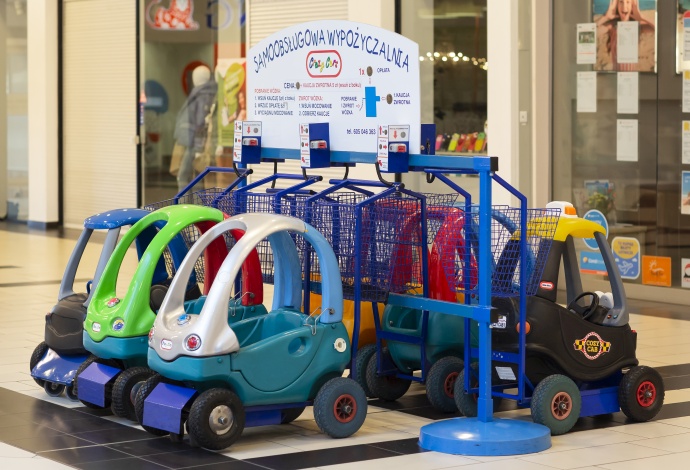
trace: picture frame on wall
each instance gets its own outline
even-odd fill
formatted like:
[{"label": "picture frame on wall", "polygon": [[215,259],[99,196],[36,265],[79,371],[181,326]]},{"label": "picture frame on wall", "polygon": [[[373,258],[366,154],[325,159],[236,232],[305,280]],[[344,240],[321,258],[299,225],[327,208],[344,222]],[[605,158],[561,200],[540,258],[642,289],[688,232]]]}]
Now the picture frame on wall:
[{"label": "picture frame on wall", "polygon": [[[679,74],[685,70],[690,70],[690,0],[677,0],[676,33],[676,73]],[[688,34],[684,34],[687,29]],[[686,36],[688,41],[686,44]]]},{"label": "picture frame on wall", "polygon": [[597,50],[594,71],[623,71],[656,72],[656,42],[657,0],[592,0],[592,21],[596,24],[597,34]]}]

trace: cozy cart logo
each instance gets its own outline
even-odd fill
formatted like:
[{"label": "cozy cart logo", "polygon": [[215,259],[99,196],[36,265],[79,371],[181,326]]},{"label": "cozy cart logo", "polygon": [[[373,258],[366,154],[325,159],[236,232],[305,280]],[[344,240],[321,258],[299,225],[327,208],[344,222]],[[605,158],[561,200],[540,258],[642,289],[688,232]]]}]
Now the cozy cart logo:
[{"label": "cozy cart logo", "polygon": [[317,51],[312,51],[307,55],[306,62],[307,71],[310,77],[317,78],[333,78],[339,76],[342,69],[342,60],[340,54],[334,50],[319,50]]},{"label": "cozy cart logo", "polygon": [[581,339],[575,340],[574,345],[574,349],[582,352],[588,360],[594,360],[603,354],[609,352],[611,347],[611,343],[603,340],[596,332],[590,332]]}]

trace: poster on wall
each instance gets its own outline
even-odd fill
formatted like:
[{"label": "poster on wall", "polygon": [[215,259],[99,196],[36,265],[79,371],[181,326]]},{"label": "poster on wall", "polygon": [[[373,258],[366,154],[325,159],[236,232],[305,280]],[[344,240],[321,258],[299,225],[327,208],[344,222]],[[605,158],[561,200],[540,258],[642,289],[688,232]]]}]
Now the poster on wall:
[{"label": "poster on wall", "polygon": [[400,35],[365,24],[343,21],[324,20],[305,23],[287,28],[255,45],[247,54],[247,119],[263,122],[262,146],[272,148],[299,148],[299,123],[329,123],[330,150],[373,152],[377,149],[377,130],[380,125],[410,125],[411,132],[409,145],[412,153],[418,153],[420,146],[420,85],[418,44]]},{"label": "poster on wall", "polygon": [[582,23],[577,24],[576,39],[577,48],[576,53],[577,58],[576,61],[577,64],[596,64],[596,24],[592,23]]},{"label": "poster on wall", "polygon": [[216,79],[218,87],[216,110],[218,122],[218,145],[222,147],[233,147],[234,129],[234,122],[246,120],[246,84],[245,59],[219,59],[216,68]]},{"label": "poster on wall", "polygon": [[676,72],[680,73],[685,70],[690,70],[690,0],[677,0],[676,33]]},{"label": "poster on wall", "polygon": [[643,268],[642,273],[642,283],[648,285],[670,287],[671,285],[671,276],[672,260],[670,257],[652,256],[648,256],[644,255],[642,259]]},{"label": "poster on wall", "polygon": [[681,286],[684,288],[690,288],[690,258],[681,258]]},{"label": "poster on wall", "polygon": [[596,41],[596,61],[594,65],[594,70],[601,71],[629,71],[656,72],[656,0],[592,0],[593,21],[597,26]]},{"label": "poster on wall", "polygon": [[640,275],[640,262],[641,252],[640,243],[636,238],[628,237],[616,237],[611,241],[612,252],[619,271],[623,279],[637,279]]},{"label": "poster on wall", "polygon": [[681,214],[690,215],[690,171],[682,171],[681,178]]}]

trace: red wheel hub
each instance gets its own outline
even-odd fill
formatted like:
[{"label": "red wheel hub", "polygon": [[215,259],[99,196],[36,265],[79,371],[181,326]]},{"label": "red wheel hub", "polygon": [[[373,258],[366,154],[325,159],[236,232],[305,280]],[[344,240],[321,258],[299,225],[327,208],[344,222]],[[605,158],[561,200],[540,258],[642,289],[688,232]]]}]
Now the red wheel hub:
[{"label": "red wheel hub", "polygon": [[347,423],[353,420],[356,415],[357,409],[357,405],[353,396],[348,394],[343,394],[336,399],[333,408],[334,415],[338,422],[343,423]]},{"label": "red wheel hub", "polygon": [[650,381],[643,381],[638,387],[636,394],[637,401],[639,405],[645,408],[651,406],[655,402],[656,396],[656,388],[654,384]]},{"label": "red wheel hub", "polygon": [[560,392],[556,394],[552,400],[551,406],[552,416],[558,420],[563,420],[567,418],[570,414],[572,410],[572,400],[569,394],[565,392]]},{"label": "red wheel hub", "polygon": [[444,391],[447,397],[454,398],[454,389],[455,383],[459,374],[458,372],[451,372],[446,378],[444,384]]}]

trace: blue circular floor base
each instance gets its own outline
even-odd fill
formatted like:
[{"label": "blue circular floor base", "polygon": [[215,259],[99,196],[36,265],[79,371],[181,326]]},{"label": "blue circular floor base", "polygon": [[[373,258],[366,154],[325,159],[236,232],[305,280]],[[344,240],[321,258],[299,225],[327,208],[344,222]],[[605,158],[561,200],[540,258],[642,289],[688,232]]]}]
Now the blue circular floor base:
[{"label": "blue circular floor base", "polygon": [[424,449],[450,454],[484,456],[514,455],[540,452],[551,447],[550,429],[545,426],[531,422],[496,418],[489,422],[483,422],[475,418],[454,418],[432,423],[421,428],[420,433],[419,445]]}]

